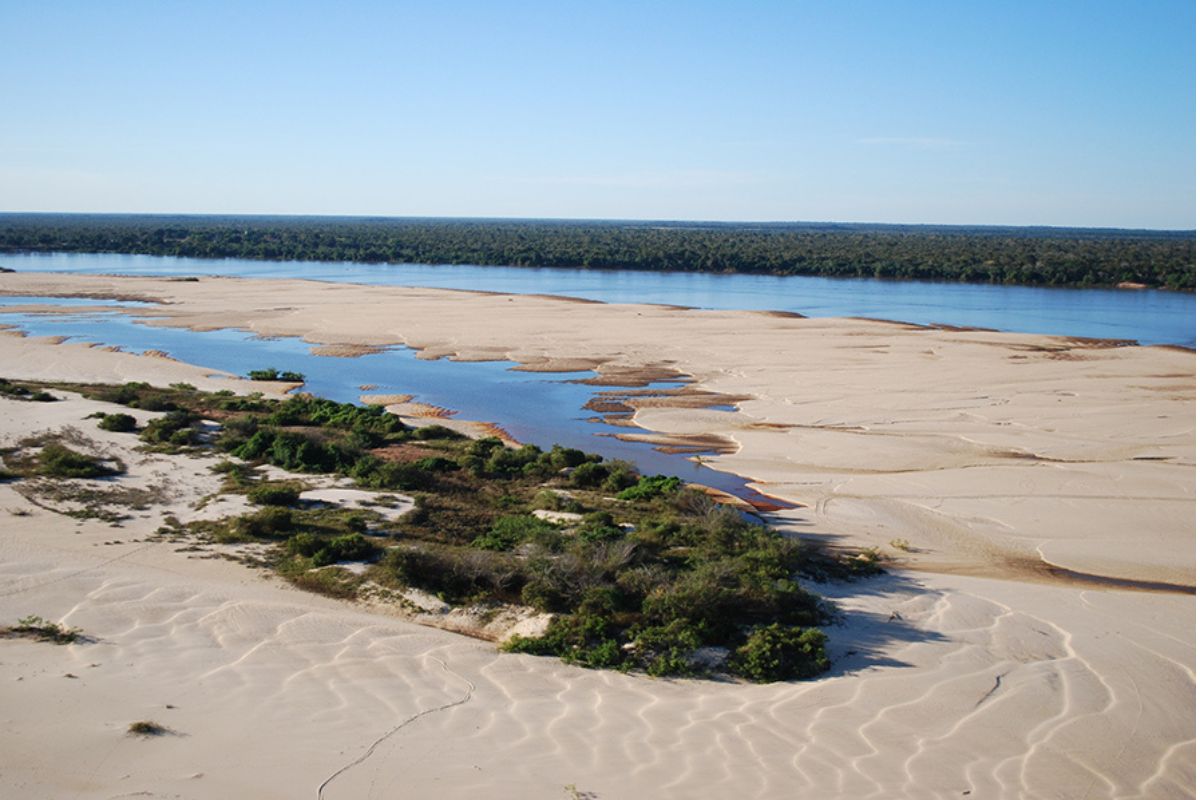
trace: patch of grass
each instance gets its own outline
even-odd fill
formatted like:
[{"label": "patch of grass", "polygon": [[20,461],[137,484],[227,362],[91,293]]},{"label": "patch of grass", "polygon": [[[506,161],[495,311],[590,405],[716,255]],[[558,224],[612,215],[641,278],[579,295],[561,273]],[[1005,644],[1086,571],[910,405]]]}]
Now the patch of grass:
[{"label": "patch of grass", "polygon": [[80,639],[82,635],[81,630],[50,621],[38,615],[30,615],[18,620],[16,624],[2,630],[6,636],[29,638],[61,645],[74,643]]},{"label": "patch of grass", "polygon": [[119,474],[120,470],[109,465],[105,460],[73,450],[57,442],[46,443],[37,457],[35,471],[37,475],[60,478],[96,478]]}]

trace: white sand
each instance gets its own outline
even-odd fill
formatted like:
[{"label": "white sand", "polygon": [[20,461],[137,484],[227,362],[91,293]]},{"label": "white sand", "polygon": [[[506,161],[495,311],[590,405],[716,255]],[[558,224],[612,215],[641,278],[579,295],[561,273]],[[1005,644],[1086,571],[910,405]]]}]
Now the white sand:
[{"label": "white sand", "polygon": [[[3,275],[0,290],[109,292],[169,298],[172,324],[241,325],[266,333],[303,333],[316,343],[421,344],[428,354],[505,355],[525,362],[561,358],[629,366],[664,365],[690,373],[707,389],[754,395],[735,414],[646,407],[636,421],[658,432],[731,434],[741,449],[713,462],[759,479],[769,492],[809,504],[780,516],[789,529],[867,545],[907,537],[915,571],[824,591],[844,594],[845,625],[831,629],[834,673],[814,683],[760,686],[661,680],[574,669],[549,660],[496,653],[493,645],[383,617],[286,588],[224,561],[191,558],[176,545],[138,541],[158,523],[149,517],[116,529],[28,508],[9,485],[0,485],[0,622],[33,612],[81,626],[100,641],[61,647],[18,640],[0,641],[0,796],[313,797],[326,777],[352,764],[326,787],[325,797],[565,797],[568,784],[603,798],[630,797],[1193,797],[1195,781],[1195,603],[1189,595],[1102,589],[1041,574],[1026,561],[1039,555],[1081,571],[1148,581],[1194,583],[1194,355],[1162,348],[1096,349],[1048,337],[910,330],[887,324],[568,303],[545,299],[286,282],[204,280],[195,284],[67,276]],[[117,369],[93,351],[2,336],[0,375],[49,378],[52,351],[61,377],[98,380]],[[72,423],[66,405],[1,403],[0,439],[9,441],[34,427]],[[161,382],[165,360],[128,356],[121,373]],[[126,724],[154,718],[182,734],[145,740],[125,736]],[[202,479],[162,466],[184,486]]]}]

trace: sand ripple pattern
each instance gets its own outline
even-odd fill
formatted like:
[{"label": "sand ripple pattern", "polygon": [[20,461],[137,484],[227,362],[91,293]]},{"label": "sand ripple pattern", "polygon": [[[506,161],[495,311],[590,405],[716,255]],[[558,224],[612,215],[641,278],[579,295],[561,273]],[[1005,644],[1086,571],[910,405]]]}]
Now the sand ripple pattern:
[{"label": "sand ripple pattern", "polygon": [[[226,582],[231,565],[210,565],[223,581],[164,579],[146,551],[88,565],[34,560],[0,565],[0,619],[35,612],[54,615],[97,636],[97,643],[54,649],[48,666],[46,645],[5,641],[0,675],[6,698],[0,729],[0,795],[13,798],[50,796],[109,797],[127,791],[157,796],[294,798],[497,797],[562,798],[568,784],[601,798],[891,798],[1192,797],[1195,743],[1189,718],[1169,703],[1195,692],[1188,631],[1112,625],[1113,603],[1144,603],[1143,619],[1170,618],[1161,611],[1189,599],[1162,595],[1099,593],[945,578],[941,587],[920,587],[893,576],[845,590],[843,624],[832,629],[834,675],[817,682],[763,686],[662,680],[572,668],[553,661],[498,653],[486,643],[378,617],[255,579],[233,588]],[[180,734],[146,742],[124,736],[124,725],[145,717],[164,723]],[[48,755],[66,746],[79,756],[64,764]],[[1030,612],[1057,608],[1057,620]]]}]

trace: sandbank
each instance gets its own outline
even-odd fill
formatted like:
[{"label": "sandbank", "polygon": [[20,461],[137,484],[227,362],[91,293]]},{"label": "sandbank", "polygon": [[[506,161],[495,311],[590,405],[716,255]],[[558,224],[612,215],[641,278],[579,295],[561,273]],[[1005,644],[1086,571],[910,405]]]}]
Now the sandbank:
[{"label": "sandbank", "polygon": [[[1195,605],[1185,591],[1138,591],[1083,585],[1026,566],[1043,562],[1102,577],[1194,587],[1195,358],[1193,353],[997,332],[923,329],[878,322],[564,302],[555,299],[419,289],[207,278],[187,283],[141,278],[4,274],[0,294],[119,296],[163,302],[135,312],[154,325],[242,329],[326,345],[418,347],[426,357],[510,360],[524,365],[593,364],[598,375],[683,374],[700,390],[741,398],[732,412],[654,404],[636,408],[632,420],[655,435],[722,436],[736,443],[735,452],[704,457],[707,464],[752,478],[760,491],[800,504],[773,516],[786,531],[857,546],[877,546],[901,560],[890,576],[821,590],[840,596],[845,621],[830,630],[835,671],[814,683],[761,686],[659,680],[570,668],[295,591],[222,561],[189,558],[166,544],[143,541],[154,520],[130,521],[125,532],[32,509],[1,484],[0,620],[36,613],[81,626],[99,641],[64,647],[6,640],[0,676],[11,688],[0,743],[4,795],[104,797],[138,791],[197,797],[315,795],[317,785],[343,768],[323,796],[566,796],[567,786],[602,797],[1194,797]],[[0,335],[0,374],[14,378],[216,382],[201,366]],[[0,438],[50,423],[56,405],[6,402]],[[124,725],[151,716],[182,734],[144,741],[125,738]]]}]

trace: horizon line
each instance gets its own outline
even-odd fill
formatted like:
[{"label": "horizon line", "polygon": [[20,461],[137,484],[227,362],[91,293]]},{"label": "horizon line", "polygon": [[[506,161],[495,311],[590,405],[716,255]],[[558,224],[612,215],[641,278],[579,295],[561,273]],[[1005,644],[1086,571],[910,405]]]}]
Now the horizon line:
[{"label": "horizon line", "polygon": [[377,214],[269,212],[79,211],[0,211],[0,216],[161,217],[364,220],[496,222],[517,222],[582,223],[699,226],[840,226],[914,228],[982,228],[1024,230],[1042,230],[1185,234],[1196,235],[1197,228],[1172,228],[1126,227],[1107,225],[1075,225],[1028,223],[965,223],[774,219],[744,220],[695,219],[642,217],[626,218],[584,217],[472,216]]}]

